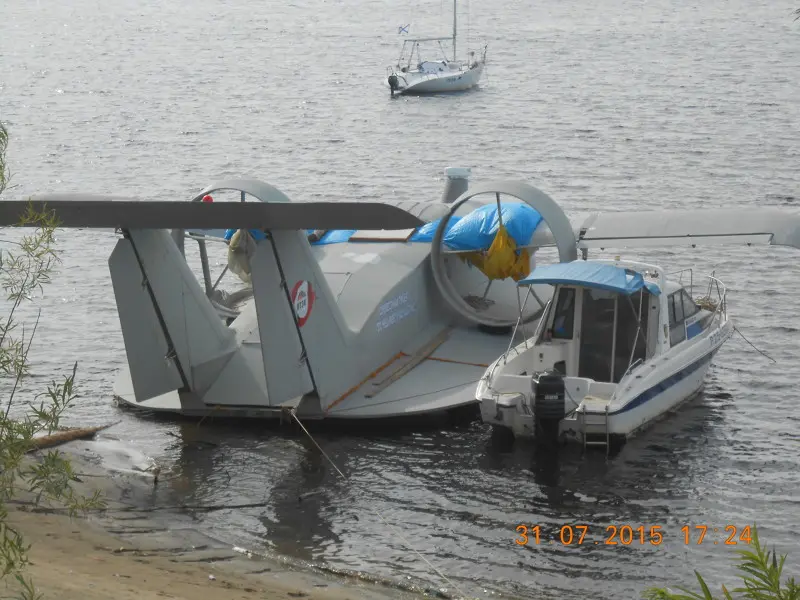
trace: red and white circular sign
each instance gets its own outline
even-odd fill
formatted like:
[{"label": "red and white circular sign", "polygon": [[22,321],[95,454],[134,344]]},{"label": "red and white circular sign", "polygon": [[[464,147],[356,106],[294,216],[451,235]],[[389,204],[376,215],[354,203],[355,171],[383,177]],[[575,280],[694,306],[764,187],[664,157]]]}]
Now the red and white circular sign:
[{"label": "red and white circular sign", "polygon": [[294,284],[291,294],[293,308],[298,322],[298,326],[302,327],[308,319],[312,311],[315,296],[310,282],[306,280],[301,280]]}]

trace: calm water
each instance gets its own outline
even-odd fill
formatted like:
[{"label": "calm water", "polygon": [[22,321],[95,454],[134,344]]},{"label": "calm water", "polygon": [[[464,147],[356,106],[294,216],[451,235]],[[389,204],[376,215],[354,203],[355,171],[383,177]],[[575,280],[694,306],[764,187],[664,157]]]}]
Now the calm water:
[{"label": "calm water", "polygon": [[[0,117],[11,129],[12,196],[55,190],[125,193],[151,198],[187,199],[214,178],[250,175],[270,182],[297,199],[439,198],[445,165],[472,165],[475,180],[510,177],[531,181],[571,210],[772,205],[796,207],[800,191],[800,24],[791,20],[792,1],[738,0],[703,2],[601,0],[591,6],[565,2],[473,2],[469,12],[470,41],[489,41],[489,77],[479,90],[451,97],[391,99],[381,79],[400,49],[397,27],[410,22],[412,35],[436,33],[450,21],[448,9],[434,0],[269,2],[116,0],[71,2],[4,0],[0,6]],[[557,460],[538,460],[528,447],[497,455],[488,447],[488,431],[480,425],[367,436],[319,434],[319,442],[351,480],[344,483],[302,437],[257,426],[189,425],[132,416],[113,407],[110,386],[125,358],[106,261],[116,239],[111,232],[63,231],[63,268],[39,303],[44,312],[32,356],[37,387],[78,359],[82,398],[70,418],[75,423],[122,421],[113,432],[170,469],[157,501],[222,505],[261,502],[264,508],[218,511],[198,516],[198,526],[234,543],[335,567],[449,587],[398,538],[395,527],[462,589],[476,596],[635,598],[647,584],[691,583],[697,565],[716,583],[730,579],[732,552],[720,531],[700,545],[684,545],[680,527],[701,523],[720,529],[758,522],[763,537],[791,555],[787,568],[800,565],[800,412],[796,390],[798,355],[798,253],[783,249],[727,247],[645,254],[646,258],[715,272],[729,284],[731,313],[747,337],[776,360],[772,364],[735,336],[718,356],[704,396],[626,447],[615,460],[566,454]],[[664,544],[608,547],[594,544],[609,524],[663,527]],[[546,542],[565,523],[587,523],[589,544],[569,548]],[[513,544],[517,523],[542,524],[544,544],[523,548]],[[319,491],[299,504],[297,496]]]}]

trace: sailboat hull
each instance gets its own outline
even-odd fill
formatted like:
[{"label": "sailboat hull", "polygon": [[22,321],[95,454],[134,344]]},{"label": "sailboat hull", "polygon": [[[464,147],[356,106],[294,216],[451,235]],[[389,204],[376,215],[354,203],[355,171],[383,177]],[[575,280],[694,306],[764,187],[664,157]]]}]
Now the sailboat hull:
[{"label": "sailboat hull", "polygon": [[435,73],[412,72],[408,73],[396,73],[400,87],[395,93],[410,95],[419,94],[431,94],[464,91],[472,88],[479,84],[485,65],[480,64],[470,69],[462,71]]}]

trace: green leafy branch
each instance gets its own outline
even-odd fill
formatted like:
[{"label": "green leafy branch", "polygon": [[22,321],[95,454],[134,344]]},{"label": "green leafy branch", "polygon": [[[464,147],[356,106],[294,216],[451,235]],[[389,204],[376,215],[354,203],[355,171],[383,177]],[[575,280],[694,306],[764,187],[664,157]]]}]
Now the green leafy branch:
[{"label": "green leafy branch", "polygon": [[[734,600],[734,594],[740,594],[739,598],[754,600],[800,600],[800,588],[793,577],[787,579],[784,586],[781,582],[782,572],[787,555],[778,556],[774,548],[771,553],[765,544],[760,543],[756,526],[752,528],[753,534],[749,549],[738,550],[739,562],[737,566],[743,586],[735,589],[731,593],[723,584],[721,588],[723,600]],[[675,593],[663,588],[650,588],[642,596],[647,600],[716,600],[709,587],[699,572],[694,571],[702,593],[693,592],[680,587],[681,594]]]},{"label": "green leafy branch", "polygon": [[[4,384],[0,397],[6,406],[0,405],[0,580],[11,576],[17,582],[23,599],[30,600],[39,597],[31,580],[24,577],[24,570],[28,562],[29,547],[21,533],[9,523],[8,503],[24,493],[30,495],[35,505],[57,503],[67,508],[70,516],[93,509],[101,509],[106,506],[99,493],[84,497],[76,493],[72,486],[78,479],[70,460],[58,450],[37,451],[36,439],[41,433],[49,434],[59,429],[64,413],[78,397],[76,390],[77,362],[61,382],[52,381],[45,392],[20,405],[18,411],[13,410],[23,379],[29,375],[29,353],[38,327],[40,310],[32,327],[28,328],[16,318],[21,305],[50,282],[51,272],[59,260],[55,247],[55,233],[58,223],[54,213],[46,210],[36,211],[30,203],[20,219],[19,226],[35,229],[32,234],[22,236],[20,241],[2,240],[6,247],[0,248],[0,284],[10,304],[7,316],[0,319],[0,379]],[[9,133],[0,122],[0,193],[6,188],[9,178],[5,159]]]}]

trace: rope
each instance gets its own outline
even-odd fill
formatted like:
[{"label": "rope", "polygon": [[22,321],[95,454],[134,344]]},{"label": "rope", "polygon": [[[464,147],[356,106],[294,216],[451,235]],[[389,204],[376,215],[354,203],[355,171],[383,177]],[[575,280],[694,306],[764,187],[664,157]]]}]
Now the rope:
[{"label": "rope", "polygon": [[734,325],[734,329],[751,347],[764,356],[775,363],[777,363],[777,361],[763,351],[758,348],[744,336],[744,334]]},{"label": "rope", "polygon": [[[466,594],[413,546],[403,534],[386,520],[378,510],[372,507],[372,510],[385,525],[393,530],[399,539],[405,543],[407,547],[423,561],[438,575],[464,598],[469,598]],[[294,419],[312,442],[343,480],[347,481],[347,478],[334,462],[325,452],[311,435],[297,416],[294,408],[289,411]]]}]

